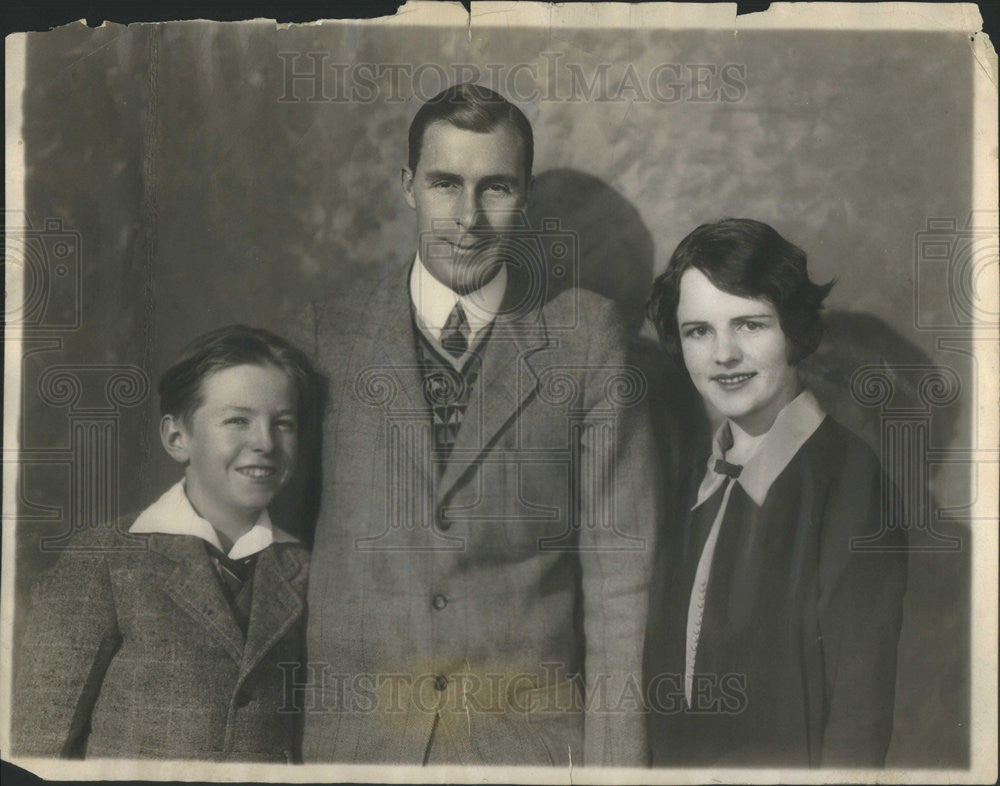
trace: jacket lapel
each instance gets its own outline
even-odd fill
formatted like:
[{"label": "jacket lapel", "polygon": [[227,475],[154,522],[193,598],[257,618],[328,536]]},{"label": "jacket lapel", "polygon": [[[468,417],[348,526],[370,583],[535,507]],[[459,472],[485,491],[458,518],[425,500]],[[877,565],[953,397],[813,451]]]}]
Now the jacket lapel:
[{"label": "jacket lapel", "polygon": [[[377,290],[365,311],[372,327],[357,349],[351,368],[353,394],[366,411],[377,408],[375,427],[378,433],[375,438],[385,440],[385,451],[392,444],[405,455],[392,455],[393,462],[403,462],[412,467],[420,486],[429,486],[431,473],[430,462],[431,442],[429,412],[422,390],[422,374],[417,358],[413,330],[409,288],[409,276],[411,265],[407,264],[393,272]],[[424,434],[425,438],[397,440],[399,434]],[[350,411],[345,411],[345,416],[353,418],[345,427],[353,431],[358,425]],[[398,434],[386,433],[394,429],[403,429]]]},{"label": "jacket lapel", "polygon": [[254,570],[251,609],[239,680],[244,679],[273,647],[302,616],[305,606],[303,599],[305,581],[304,552],[272,545],[259,554]]},{"label": "jacket lapel", "polygon": [[221,645],[238,665],[243,658],[244,638],[222,589],[214,568],[201,540],[195,537],[157,534],[149,537],[149,548],[175,562],[173,569],[163,575],[161,579],[165,593],[196,622],[202,626]]},{"label": "jacket lapel", "polygon": [[403,411],[426,410],[422,389],[422,377],[416,354],[409,289],[409,277],[411,265],[407,264],[393,272],[386,280],[386,286],[378,288],[377,296],[373,300],[368,316],[373,322],[370,351],[359,352],[357,358],[369,359],[367,367],[356,370],[363,376],[355,378],[361,383],[368,381],[373,373],[388,374],[393,383],[392,398],[387,406],[391,409]]},{"label": "jacket lapel", "polygon": [[529,361],[530,354],[547,345],[547,333],[540,312],[516,310],[499,314],[483,349],[479,383],[473,387],[471,399],[444,472],[437,488],[436,501],[442,502],[500,433],[517,415],[526,399],[534,393],[538,385],[538,378]]}]

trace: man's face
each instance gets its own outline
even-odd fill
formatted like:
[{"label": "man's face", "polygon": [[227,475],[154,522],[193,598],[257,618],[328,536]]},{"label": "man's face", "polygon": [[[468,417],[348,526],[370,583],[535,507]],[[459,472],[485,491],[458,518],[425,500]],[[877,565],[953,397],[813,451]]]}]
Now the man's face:
[{"label": "man's face", "polygon": [[501,124],[489,131],[481,133],[458,128],[446,122],[435,122],[426,127],[416,170],[402,169],[402,186],[407,202],[416,212],[419,256],[429,272],[439,281],[460,294],[475,291],[491,279],[503,261],[503,236],[513,227],[520,226],[530,186],[525,167],[522,141],[507,124]]}]

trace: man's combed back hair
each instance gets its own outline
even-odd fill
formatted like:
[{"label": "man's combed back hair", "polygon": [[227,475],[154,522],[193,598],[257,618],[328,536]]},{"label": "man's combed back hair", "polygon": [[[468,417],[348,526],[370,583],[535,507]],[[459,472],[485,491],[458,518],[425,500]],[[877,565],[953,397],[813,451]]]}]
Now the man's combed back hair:
[{"label": "man's combed back hair", "polygon": [[530,123],[522,111],[500,94],[484,86],[472,83],[460,83],[447,88],[424,103],[413,118],[409,130],[408,165],[411,172],[415,172],[420,158],[424,135],[427,127],[434,122],[446,122],[460,129],[481,133],[489,132],[502,124],[507,124],[521,140],[525,159],[526,179],[530,179],[533,162],[533,135]]},{"label": "man's combed back hair", "polygon": [[297,390],[301,417],[305,417],[315,405],[319,381],[311,363],[304,353],[277,335],[264,329],[235,324],[223,327],[201,335],[188,344],[171,367],[166,370],[160,379],[158,389],[161,415],[171,415],[186,421],[203,402],[202,393],[204,381],[212,374],[240,365],[275,366],[287,374]]},{"label": "man's combed back hair", "polygon": [[681,279],[684,273],[691,268],[699,269],[718,289],[733,295],[768,300],[775,308],[789,347],[789,363],[795,365],[816,350],[822,337],[823,327],[820,313],[823,301],[835,282],[819,285],[810,280],[807,270],[807,256],[802,249],[788,241],[769,225],[752,219],[725,218],[717,222],[701,225],[684,238],[673,253],[665,272],[656,279],[647,306],[647,315],[656,328],[661,342],[667,351],[683,366],[683,361],[677,318]]}]

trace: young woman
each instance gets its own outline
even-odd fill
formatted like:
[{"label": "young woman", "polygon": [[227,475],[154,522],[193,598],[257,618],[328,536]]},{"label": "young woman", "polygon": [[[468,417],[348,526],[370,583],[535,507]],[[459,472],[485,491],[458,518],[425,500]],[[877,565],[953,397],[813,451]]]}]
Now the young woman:
[{"label": "young woman", "polygon": [[[764,223],[746,219],[728,219],[696,228],[676,249],[665,273],[655,281],[648,309],[664,347],[682,363],[705,402],[726,419],[714,437],[711,459],[696,468],[687,509],[674,514],[659,544],[651,594],[645,657],[646,686],[650,707],[648,735],[654,765],[721,766],[882,766],[891,735],[897,647],[906,574],[905,535],[899,523],[883,516],[883,476],[876,456],[859,438],[825,415],[813,395],[800,384],[795,365],[817,348],[822,334],[820,307],[832,284],[818,286],[808,279],[805,253]],[[857,540],[882,533],[873,548]]]}]

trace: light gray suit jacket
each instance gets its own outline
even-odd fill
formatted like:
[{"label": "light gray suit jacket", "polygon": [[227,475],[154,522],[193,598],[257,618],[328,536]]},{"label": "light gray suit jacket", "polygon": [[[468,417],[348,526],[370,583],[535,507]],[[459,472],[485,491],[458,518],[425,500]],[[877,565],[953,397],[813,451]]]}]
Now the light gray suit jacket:
[{"label": "light gray suit jacket", "polygon": [[330,376],[331,408],[324,427],[322,497],[311,573],[307,634],[308,678],[303,753],[305,761],[566,765],[644,765],[646,761],[641,692],[641,657],[658,475],[645,404],[645,378],[626,361],[624,333],[609,301],[582,290],[568,290],[542,308],[534,308],[538,292],[511,279],[504,309],[492,329],[456,444],[440,477],[432,465],[433,442],[413,333],[407,264],[362,292],[312,305],[310,323],[298,338],[312,346],[319,369]]}]

